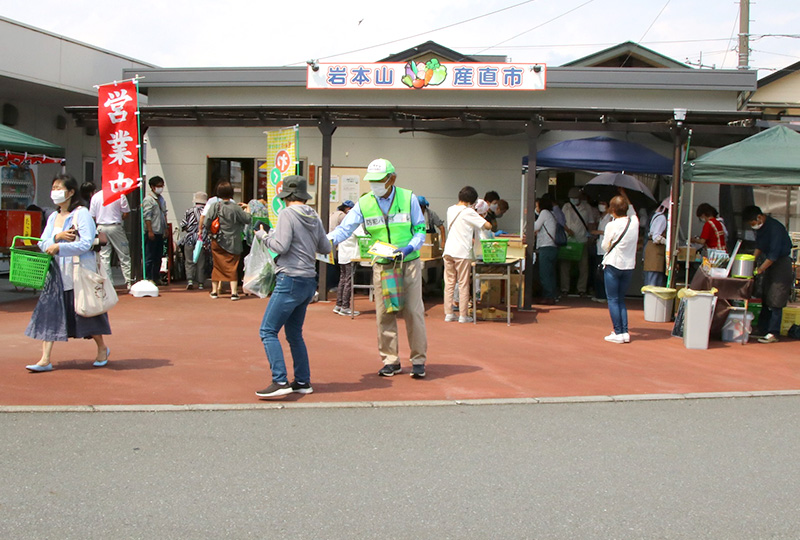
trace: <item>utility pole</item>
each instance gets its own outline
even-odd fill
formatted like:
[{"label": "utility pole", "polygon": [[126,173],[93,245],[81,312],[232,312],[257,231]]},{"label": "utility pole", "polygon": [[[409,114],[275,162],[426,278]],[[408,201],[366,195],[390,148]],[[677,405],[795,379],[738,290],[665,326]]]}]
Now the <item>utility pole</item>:
[{"label": "utility pole", "polygon": [[740,0],[739,38],[738,43],[739,56],[738,69],[749,69],[749,22],[750,0]]}]

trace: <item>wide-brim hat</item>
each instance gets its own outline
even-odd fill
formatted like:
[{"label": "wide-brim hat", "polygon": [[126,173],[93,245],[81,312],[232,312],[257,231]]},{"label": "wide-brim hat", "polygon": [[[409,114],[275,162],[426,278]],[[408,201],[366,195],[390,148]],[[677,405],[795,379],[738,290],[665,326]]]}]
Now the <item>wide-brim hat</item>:
[{"label": "wide-brim hat", "polygon": [[293,195],[300,199],[307,200],[311,199],[312,197],[307,191],[307,181],[303,176],[293,175],[283,179],[282,184],[282,190],[277,195],[277,197],[283,199],[291,195]]},{"label": "wide-brim hat", "polygon": [[393,174],[395,173],[395,169],[391,162],[383,158],[379,158],[372,161],[368,166],[367,173],[364,178],[365,181],[372,182],[381,181],[385,179],[387,175]]},{"label": "wide-brim hat", "polygon": [[193,196],[192,201],[194,204],[203,204],[207,203],[208,197],[206,193],[204,192],[195,192]]}]

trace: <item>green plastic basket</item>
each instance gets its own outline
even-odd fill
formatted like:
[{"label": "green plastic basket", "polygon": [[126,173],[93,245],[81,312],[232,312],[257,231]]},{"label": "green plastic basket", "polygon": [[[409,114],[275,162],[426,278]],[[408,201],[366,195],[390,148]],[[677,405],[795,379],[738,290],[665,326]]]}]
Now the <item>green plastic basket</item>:
[{"label": "green plastic basket", "polygon": [[491,239],[481,239],[482,257],[484,262],[491,263],[505,263],[508,245],[508,239],[493,238]]},{"label": "green plastic basket", "polygon": [[371,256],[368,252],[370,248],[374,242],[371,236],[362,236],[358,235],[357,238],[360,251],[360,258],[365,259],[371,258]]},{"label": "green plastic basket", "polygon": [[584,244],[572,241],[568,241],[567,245],[563,246],[558,249],[558,259],[562,260],[577,261],[581,260],[584,248]]},{"label": "green plastic basket", "polygon": [[39,289],[43,288],[52,256],[48,254],[28,249],[15,248],[14,246],[17,240],[32,240],[38,242],[42,239],[33,237],[15,236],[12,241],[9,281],[18,286]]}]

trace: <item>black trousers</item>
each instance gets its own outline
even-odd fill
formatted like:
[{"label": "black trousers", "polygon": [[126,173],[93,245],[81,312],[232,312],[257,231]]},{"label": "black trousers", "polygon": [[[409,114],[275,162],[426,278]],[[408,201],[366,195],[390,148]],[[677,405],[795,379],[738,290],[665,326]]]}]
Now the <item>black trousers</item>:
[{"label": "black trousers", "polygon": [[162,234],[155,234],[152,241],[146,233],[145,236],[145,278],[156,283],[160,282],[160,275],[161,261],[163,256],[164,238]]}]

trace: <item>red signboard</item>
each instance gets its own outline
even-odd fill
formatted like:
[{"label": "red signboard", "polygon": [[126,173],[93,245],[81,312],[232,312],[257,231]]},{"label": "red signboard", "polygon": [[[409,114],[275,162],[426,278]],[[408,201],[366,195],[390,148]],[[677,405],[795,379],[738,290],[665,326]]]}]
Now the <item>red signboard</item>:
[{"label": "red signboard", "polygon": [[102,181],[104,205],[110,204],[121,196],[137,189],[141,183],[139,160],[139,136],[137,86],[133,80],[98,86],[98,121],[102,160]]}]

